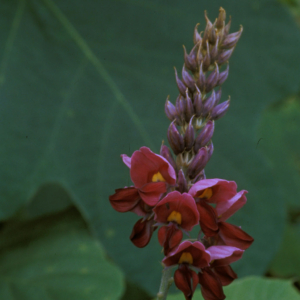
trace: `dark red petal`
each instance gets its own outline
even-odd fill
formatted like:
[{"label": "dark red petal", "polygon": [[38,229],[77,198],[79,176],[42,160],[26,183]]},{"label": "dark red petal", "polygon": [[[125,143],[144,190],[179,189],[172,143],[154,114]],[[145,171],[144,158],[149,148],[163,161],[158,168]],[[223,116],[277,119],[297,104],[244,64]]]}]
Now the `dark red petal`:
[{"label": "dark red petal", "polygon": [[198,283],[198,277],[196,273],[192,270],[189,269],[187,265],[183,264],[181,264],[174,274],[174,281],[177,288],[183,292],[186,300],[188,300],[192,299],[193,295],[193,294]]},{"label": "dark red petal", "polygon": [[200,200],[197,204],[197,208],[200,214],[200,225],[202,230],[207,237],[210,237],[216,235],[218,231],[218,226],[217,217],[214,208],[208,204],[203,200]]},{"label": "dark red petal", "polygon": [[159,243],[164,247],[164,252],[165,256],[166,256],[177,247],[180,243],[182,239],[183,235],[182,231],[178,228],[176,224],[172,223],[171,222],[168,226],[164,226],[159,229],[158,236]]},{"label": "dark red petal", "polygon": [[134,187],[130,187],[126,188],[116,189],[114,194],[108,197],[112,206],[116,211],[121,212],[126,212],[131,210],[137,205],[140,200],[141,199],[137,189]]},{"label": "dark red petal", "polygon": [[237,226],[223,222],[219,222],[219,234],[222,239],[225,243],[227,245],[233,246],[239,248],[243,250],[245,250],[250,247],[250,246],[254,240],[254,239],[240,228]]},{"label": "dark red petal", "polygon": [[198,274],[199,280],[199,282],[201,286],[201,291],[204,299],[207,300],[222,300],[226,298],[223,291],[222,285],[220,280],[214,272],[209,268],[206,268],[201,271],[203,272]]},{"label": "dark red petal", "polygon": [[155,206],[158,202],[162,194],[166,192],[166,183],[164,182],[153,182],[146,184],[142,187],[139,190],[139,192],[140,196],[145,203],[150,206]]},{"label": "dark red petal", "polygon": [[232,269],[229,265],[226,266],[214,267],[214,271],[219,278],[221,282],[222,286],[226,286],[230,284],[233,280],[237,278],[237,275]]},{"label": "dark red petal", "polygon": [[155,222],[152,218],[152,220],[147,220],[143,221],[143,217],[142,219],[138,220],[134,226],[132,232],[130,236],[130,239],[134,245],[140,248],[142,248],[146,246],[149,242],[153,233],[153,232],[156,228],[152,227]]}]

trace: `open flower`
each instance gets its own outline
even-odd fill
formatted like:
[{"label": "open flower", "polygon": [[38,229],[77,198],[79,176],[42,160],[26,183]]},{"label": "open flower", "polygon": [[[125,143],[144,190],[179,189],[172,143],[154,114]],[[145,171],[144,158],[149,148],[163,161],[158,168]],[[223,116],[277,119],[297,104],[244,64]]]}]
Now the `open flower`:
[{"label": "open flower", "polygon": [[159,202],[153,210],[155,214],[154,220],[161,224],[167,224],[161,227],[158,232],[158,238],[159,242],[164,248],[164,254],[166,255],[176,247],[181,241],[182,237],[182,233],[181,228],[185,231],[190,231],[195,225],[199,223],[199,214],[194,200],[192,196],[186,193],[181,194],[179,191],[174,191],[170,193]]}]

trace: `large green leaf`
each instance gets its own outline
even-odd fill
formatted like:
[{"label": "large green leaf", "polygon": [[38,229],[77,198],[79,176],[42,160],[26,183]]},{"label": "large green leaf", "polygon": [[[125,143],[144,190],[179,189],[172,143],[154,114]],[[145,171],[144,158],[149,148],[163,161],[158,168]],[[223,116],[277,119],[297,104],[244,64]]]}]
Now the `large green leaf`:
[{"label": "large green leaf", "polygon": [[[246,277],[248,278],[241,279],[234,282],[230,285],[224,288],[224,292],[227,300],[271,300],[299,300],[300,296],[296,289],[293,286],[291,281],[285,280],[270,279],[255,277]],[[184,297],[182,293],[178,294],[170,295],[166,300],[184,300]],[[193,297],[193,300],[203,300],[201,293],[198,288]]]},{"label": "large green leaf", "polygon": [[[147,145],[158,151],[161,139],[165,138],[168,122],[163,113],[164,101],[169,93],[173,101],[177,95],[172,66],[181,67],[183,61],[181,46],[184,42],[189,49],[192,44],[192,32],[196,22],[204,23],[203,12],[206,8],[213,21],[223,1],[149,1],[131,0],[127,1],[21,0],[3,0],[0,5],[0,102],[0,134],[1,138],[0,159],[1,171],[0,192],[0,218],[5,219],[13,214],[36,193],[40,186],[49,182],[56,182],[65,188],[95,232],[101,238],[109,253],[124,269],[130,277],[154,293],[158,289],[161,266],[159,262],[162,257],[157,241],[142,249],[136,249],[130,243],[128,237],[136,218],[131,215],[121,215],[112,210],[107,199],[115,188],[130,184],[127,168],[123,166],[118,156],[122,153],[130,154],[142,145]],[[232,100],[231,110],[225,118],[217,123],[214,141],[216,150],[207,170],[208,177],[219,177],[237,181],[239,188],[249,190],[249,202],[233,221],[240,225],[255,238],[255,242],[235,268],[240,275],[263,273],[276,250],[281,238],[284,216],[281,188],[281,183],[275,181],[271,169],[256,148],[255,128],[261,111],[267,104],[275,102],[288,93],[296,91],[300,66],[293,62],[299,53],[300,35],[290,17],[277,2],[273,1],[227,1],[225,7],[233,19],[233,30],[238,30],[239,24],[244,24],[245,31],[231,61],[231,75],[224,88],[224,99],[230,93]]]},{"label": "large green leaf", "polygon": [[116,300],[121,298],[124,287],[122,271],[108,260],[105,252],[99,242],[92,238],[79,214],[74,209],[67,212],[28,222],[20,222],[12,221],[5,224],[0,237],[0,298],[10,300],[32,300],[51,299],[59,300],[72,299],[77,300],[90,299],[99,299]]}]

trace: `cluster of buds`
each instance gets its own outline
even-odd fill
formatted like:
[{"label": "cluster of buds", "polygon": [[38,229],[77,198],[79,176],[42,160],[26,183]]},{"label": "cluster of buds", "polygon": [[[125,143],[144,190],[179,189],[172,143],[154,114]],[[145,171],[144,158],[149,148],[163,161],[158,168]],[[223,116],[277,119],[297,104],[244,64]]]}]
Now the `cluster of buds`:
[{"label": "cluster of buds", "polygon": [[[176,157],[174,158],[169,148],[163,144],[159,154],[155,154],[148,147],[143,147],[133,153],[132,157],[121,155],[124,163],[129,168],[133,186],[118,189],[109,198],[112,207],[119,212],[132,212],[141,217],[134,226],[130,238],[133,244],[138,247],[144,247],[149,243],[154,231],[158,228],[158,240],[163,249],[165,257],[162,262],[165,269],[178,265],[174,275],[175,284],[184,294],[186,299],[191,299],[198,283],[205,300],[224,300],[223,286],[230,284],[237,276],[229,265],[241,258],[244,251],[253,243],[253,238],[237,226],[227,223],[228,219],[246,203],[246,190],[238,191],[236,182],[219,179],[206,179],[204,168],[213,153],[212,137],[214,130],[214,121],[222,117],[229,107],[229,100],[219,104],[221,96],[221,87],[228,75],[229,66],[228,61],[243,30],[229,34],[230,21],[225,25],[225,11],[221,7],[219,16],[213,24],[209,20],[205,14],[207,24],[204,33],[198,33],[196,25],[194,36],[194,46],[189,55],[184,48],[184,64],[182,72],[182,80],[178,78],[176,70],[175,71],[177,85],[180,93],[174,106],[168,99],[165,105],[165,112],[171,123],[168,132],[169,143]],[[196,239],[182,240],[185,233],[189,238],[189,233],[195,226],[199,226],[199,233]],[[220,71],[223,64],[227,65],[224,71]]]}]

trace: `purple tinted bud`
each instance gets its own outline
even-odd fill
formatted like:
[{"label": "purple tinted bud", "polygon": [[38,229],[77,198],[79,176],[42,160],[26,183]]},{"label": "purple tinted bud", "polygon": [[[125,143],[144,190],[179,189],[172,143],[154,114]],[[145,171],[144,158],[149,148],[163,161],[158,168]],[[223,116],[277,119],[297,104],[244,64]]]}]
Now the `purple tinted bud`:
[{"label": "purple tinted bud", "polygon": [[230,103],[230,99],[222,103],[215,106],[212,112],[211,119],[216,120],[217,120],[224,116],[226,113],[229,107]]},{"label": "purple tinted bud", "polygon": [[200,149],[187,169],[187,174],[191,180],[192,179],[195,178],[204,168],[208,160],[208,152],[206,147],[204,147]]},{"label": "purple tinted bud", "polygon": [[188,89],[186,90],[186,94],[185,105],[186,103],[185,112],[185,119],[188,123],[194,114],[194,109],[192,101],[188,94]]},{"label": "purple tinted bud", "polygon": [[222,89],[220,87],[215,93],[215,104],[216,106],[219,102],[221,98],[222,93]]},{"label": "purple tinted bud", "polygon": [[175,106],[170,102],[168,98],[167,99],[165,105],[165,112],[169,120],[173,121],[176,117],[177,115],[177,111]]},{"label": "purple tinted bud", "polygon": [[227,63],[227,67],[226,70],[220,73],[217,85],[222,85],[224,83],[228,76],[229,72],[229,63]]},{"label": "purple tinted bud", "polygon": [[187,54],[185,46],[183,46],[184,50],[184,58],[186,68],[194,72],[196,71],[198,67],[197,60],[197,53],[199,48],[199,44],[196,44],[192,49],[189,55]]},{"label": "purple tinted bud", "polygon": [[208,38],[209,42],[211,45],[215,45],[217,38],[216,31],[214,27],[212,26],[211,30],[210,30]]},{"label": "purple tinted bud", "polygon": [[164,157],[172,166],[176,171],[177,167],[175,160],[174,160],[171,152],[167,146],[162,144],[160,151],[160,155]]},{"label": "purple tinted bud", "polygon": [[169,143],[172,149],[176,156],[177,155],[184,151],[184,142],[183,138],[179,132],[173,121],[170,125],[168,129],[167,135]]},{"label": "purple tinted bud", "polygon": [[228,50],[224,50],[219,54],[218,59],[217,61],[219,65],[221,65],[228,61],[231,56],[233,52],[234,48]]},{"label": "purple tinted bud", "polygon": [[207,148],[207,161],[209,161],[213,153],[214,149],[214,147],[212,141],[211,142],[206,148]]},{"label": "purple tinted bud", "polygon": [[218,37],[217,35],[217,39],[215,44],[212,48],[210,52],[211,60],[211,62],[213,62],[217,59],[218,53],[219,35]]},{"label": "purple tinted bud", "polygon": [[203,108],[202,97],[201,92],[198,90],[197,94],[194,95],[194,105],[196,117],[200,117],[202,113]]},{"label": "purple tinted bud", "polygon": [[220,7],[219,11],[219,15],[216,22],[216,28],[219,30],[223,28],[225,26],[226,14],[225,10],[221,7]]},{"label": "purple tinted bud", "polygon": [[188,191],[188,187],[186,179],[182,170],[181,168],[178,173],[177,185],[176,190],[177,190],[181,193],[189,192]]},{"label": "purple tinted bud", "polygon": [[178,89],[182,96],[183,95],[184,97],[185,93],[186,87],[184,84],[178,77],[177,71],[175,67],[174,68],[175,72],[175,76],[176,82]]},{"label": "purple tinted bud", "polygon": [[209,45],[207,40],[207,52],[203,60],[203,70],[204,72],[207,71],[211,63],[211,59],[209,49]]},{"label": "purple tinted bud", "polygon": [[179,95],[176,100],[176,105],[177,115],[180,121],[183,122],[185,119],[185,99],[181,96],[183,95]]},{"label": "purple tinted bud", "polygon": [[224,36],[226,37],[228,34],[230,30],[231,24],[231,18],[230,16],[229,22],[227,24],[224,29]]},{"label": "purple tinted bud", "polygon": [[209,92],[218,84],[219,80],[219,68],[217,63],[215,63],[215,69],[208,77],[206,81],[206,85],[205,90],[207,92]]},{"label": "purple tinted bud", "polygon": [[194,148],[195,152],[197,153],[199,149],[207,145],[208,143],[211,139],[213,135],[214,131],[214,122],[212,121],[208,121],[204,128],[203,128],[201,132],[196,138]]},{"label": "purple tinted bud", "polygon": [[224,49],[229,49],[235,46],[238,41],[240,38],[243,31],[243,27],[241,26],[240,30],[238,32],[232,33],[226,36],[227,37],[223,40],[221,48],[222,47]]},{"label": "purple tinted bud", "polygon": [[202,38],[201,37],[197,29],[199,28],[197,27],[201,24],[199,23],[197,23],[195,27],[194,32],[193,41],[196,46],[197,43],[201,43]]},{"label": "purple tinted bud", "polygon": [[208,40],[211,29],[213,27],[211,22],[208,18],[207,16],[207,12],[205,11],[206,28],[205,29],[203,36],[202,43],[202,47],[203,49],[207,49],[208,47]]},{"label": "purple tinted bud", "polygon": [[185,150],[188,151],[192,149],[194,142],[194,138],[195,134],[193,125],[192,124],[193,118],[191,118],[189,123],[186,129],[184,137],[185,146]]},{"label": "purple tinted bud", "polygon": [[213,108],[215,104],[215,91],[213,90],[211,94],[205,101],[203,107],[202,115],[206,117],[211,111]]},{"label": "purple tinted bud", "polygon": [[205,87],[206,77],[204,72],[203,71],[203,63],[201,63],[199,70],[199,76],[197,81],[197,85],[201,91],[202,92],[204,91]]},{"label": "purple tinted bud", "polygon": [[195,82],[193,78],[187,71],[183,65],[182,74],[182,79],[184,83],[191,91],[192,92],[196,91],[195,90]]}]

